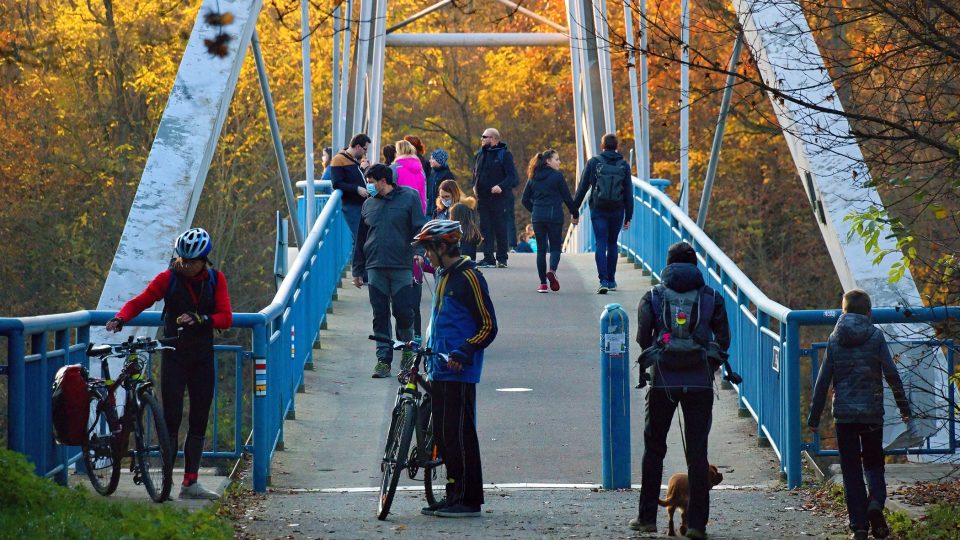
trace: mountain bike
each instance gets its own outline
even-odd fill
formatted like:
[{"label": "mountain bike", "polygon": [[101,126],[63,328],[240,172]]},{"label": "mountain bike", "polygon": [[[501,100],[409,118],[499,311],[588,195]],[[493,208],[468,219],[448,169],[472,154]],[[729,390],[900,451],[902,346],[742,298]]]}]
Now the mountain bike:
[{"label": "mountain bike", "polygon": [[[399,480],[405,468],[410,480],[417,480],[418,473],[422,468],[426,499],[429,505],[434,505],[445,496],[446,484],[446,470],[433,435],[433,422],[429,397],[430,385],[420,374],[420,367],[425,357],[437,356],[446,361],[448,355],[433,352],[428,348],[422,348],[415,342],[395,341],[383,336],[370,335],[369,339],[390,344],[394,350],[415,352],[413,360],[402,364],[398,379],[400,384],[392,414],[381,465],[382,474],[377,513],[378,520],[386,519],[393,501]],[[415,435],[415,446],[410,447]]]},{"label": "mountain bike", "polygon": [[[87,384],[91,400],[92,415],[87,425],[87,435],[81,446],[84,468],[96,492],[105,496],[112,494],[118,486],[123,457],[130,457],[130,470],[135,484],[144,486],[151,499],[159,503],[168,499],[172,484],[172,470],[175,458],[175,451],[170,442],[162,410],[153,392],[153,383],[143,376],[147,355],[156,351],[175,348],[167,345],[179,339],[175,337],[160,340],[131,336],[126,342],[115,345],[89,345],[87,351],[88,357],[99,357],[101,364],[101,379],[90,378]],[[110,377],[109,362],[110,358],[124,358],[124,363],[116,380]],[[124,389],[123,412],[119,416],[116,395],[117,388]],[[134,448],[128,451],[131,433],[134,438]]]}]

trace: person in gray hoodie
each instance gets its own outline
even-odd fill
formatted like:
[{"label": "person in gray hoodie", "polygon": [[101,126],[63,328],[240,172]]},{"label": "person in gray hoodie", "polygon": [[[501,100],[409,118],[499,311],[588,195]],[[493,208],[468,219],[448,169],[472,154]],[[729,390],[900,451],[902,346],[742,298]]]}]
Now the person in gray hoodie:
[{"label": "person in gray hoodie", "polygon": [[[358,288],[363,285],[365,271],[368,278],[368,291],[373,313],[373,333],[391,337],[391,307],[396,324],[398,340],[409,341],[413,339],[413,277],[412,270],[414,249],[409,242],[426,222],[419,195],[416,190],[396,185],[390,167],[376,163],[366,171],[367,188],[371,193],[362,206],[357,237],[354,248],[352,269],[353,283]],[[373,378],[387,378],[390,374],[393,352],[390,345],[377,342],[377,360]]]},{"label": "person in gray hoodie", "polygon": [[863,289],[853,289],[844,294],[842,304],[843,312],[829,338],[825,357],[816,381],[807,424],[812,432],[817,432],[830,383],[834,386],[833,412],[849,522],[854,539],[866,539],[868,523],[874,538],[884,538],[890,533],[883,516],[886,491],[882,443],[884,410],[883,401],[883,379],[887,382],[895,398],[903,422],[908,422],[911,415],[909,403],[883,333],[871,324],[871,299]]}]

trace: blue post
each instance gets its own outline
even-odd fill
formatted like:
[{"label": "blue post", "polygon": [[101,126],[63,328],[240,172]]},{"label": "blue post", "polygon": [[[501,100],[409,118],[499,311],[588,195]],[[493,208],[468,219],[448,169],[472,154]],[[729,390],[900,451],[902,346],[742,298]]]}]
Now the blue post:
[{"label": "blue post", "polygon": [[781,376],[785,379],[786,391],[784,406],[786,417],[784,433],[786,442],[786,448],[781,447],[787,475],[788,487],[792,489],[800,486],[802,480],[801,457],[801,439],[799,354],[800,354],[800,333],[799,322],[791,321],[788,314],[786,326],[786,341],[787,347],[786,354],[781,354]]},{"label": "blue post", "polygon": [[[255,376],[253,423],[253,441],[254,447],[253,470],[253,487],[256,492],[265,492],[269,481],[270,457],[272,453],[272,435],[269,429],[269,417],[267,395],[268,391],[275,392],[280,389],[267,387],[267,378],[264,374],[262,377]],[[272,368],[266,365],[268,339],[265,321],[257,324],[253,330],[253,356],[256,370],[258,364],[265,365],[267,370]],[[274,365],[272,369],[277,369]]]},{"label": "blue post", "polygon": [[629,488],[631,484],[630,395],[629,356],[629,321],[626,313],[618,303],[605,305],[600,321],[601,429],[603,489]]},{"label": "blue post", "polygon": [[14,331],[8,335],[8,448],[22,453],[26,451],[26,414],[25,410],[28,405],[26,386],[25,363],[25,340],[22,331]]}]

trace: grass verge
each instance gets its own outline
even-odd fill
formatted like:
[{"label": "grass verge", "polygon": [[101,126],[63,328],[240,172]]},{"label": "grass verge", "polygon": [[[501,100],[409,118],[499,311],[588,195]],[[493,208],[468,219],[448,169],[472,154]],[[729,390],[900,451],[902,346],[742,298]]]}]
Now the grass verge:
[{"label": "grass verge", "polygon": [[22,539],[31,538],[84,539],[95,538],[168,539],[182,538],[201,539],[228,539],[234,537],[230,523],[218,515],[216,505],[204,510],[192,512],[164,504],[111,501],[87,493],[80,488],[66,488],[35,475],[33,466],[19,453],[0,448],[0,477],[5,482],[0,494],[0,538]]}]

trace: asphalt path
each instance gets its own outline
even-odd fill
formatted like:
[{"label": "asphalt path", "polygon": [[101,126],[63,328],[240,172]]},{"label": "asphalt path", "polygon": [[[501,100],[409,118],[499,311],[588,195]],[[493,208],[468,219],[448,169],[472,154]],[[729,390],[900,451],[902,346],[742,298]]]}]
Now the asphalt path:
[{"label": "asphalt path", "polygon": [[[549,522],[522,524],[516,519],[497,520],[504,498],[532,505],[530,518],[554,504],[590,506],[592,500],[603,505],[605,513],[585,511],[572,527],[591,526],[602,534],[608,525],[619,531],[636,510],[636,493],[594,491],[602,481],[600,415],[599,318],[607,303],[620,303],[630,316],[632,341],[639,297],[652,286],[648,278],[621,257],[617,277],[619,291],[596,295],[597,279],[592,255],[564,255],[559,269],[560,293],[539,294],[533,254],[512,254],[507,269],[484,269],[498,319],[499,334],[485,354],[483,377],[478,387],[478,426],[485,483],[488,487],[488,508],[494,508],[488,530],[529,531],[531,537],[552,535]],[[369,521],[376,508],[375,490],[380,478],[379,462],[397,387],[396,378],[371,379],[375,358],[366,288],[356,289],[345,278],[315,357],[316,369],[305,374],[305,393],[297,394],[296,419],[285,422],[284,450],[276,453],[272,464],[270,493],[249,524],[252,536],[272,537],[290,535],[292,522],[310,521],[295,532],[308,536],[352,538],[398,532]],[[756,425],[751,418],[738,417],[736,393],[717,387],[709,457],[725,476],[716,498],[737,506],[735,493],[783,493],[775,452],[756,446]],[[633,485],[640,484],[644,390],[635,390],[631,399]],[[686,470],[677,418],[670,433],[663,477]],[[413,519],[423,498],[419,491],[404,491],[389,519]],[[432,297],[425,286],[421,311],[427,320]],[[773,502],[782,508],[795,508],[795,500]],[[400,484],[414,490],[418,484],[403,477]],[[827,526],[815,520],[806,530]],[[631,358],[636,357],[636,344],[631,342]],[[309,520],[296,518],[305,512],[311,513]]]}]

